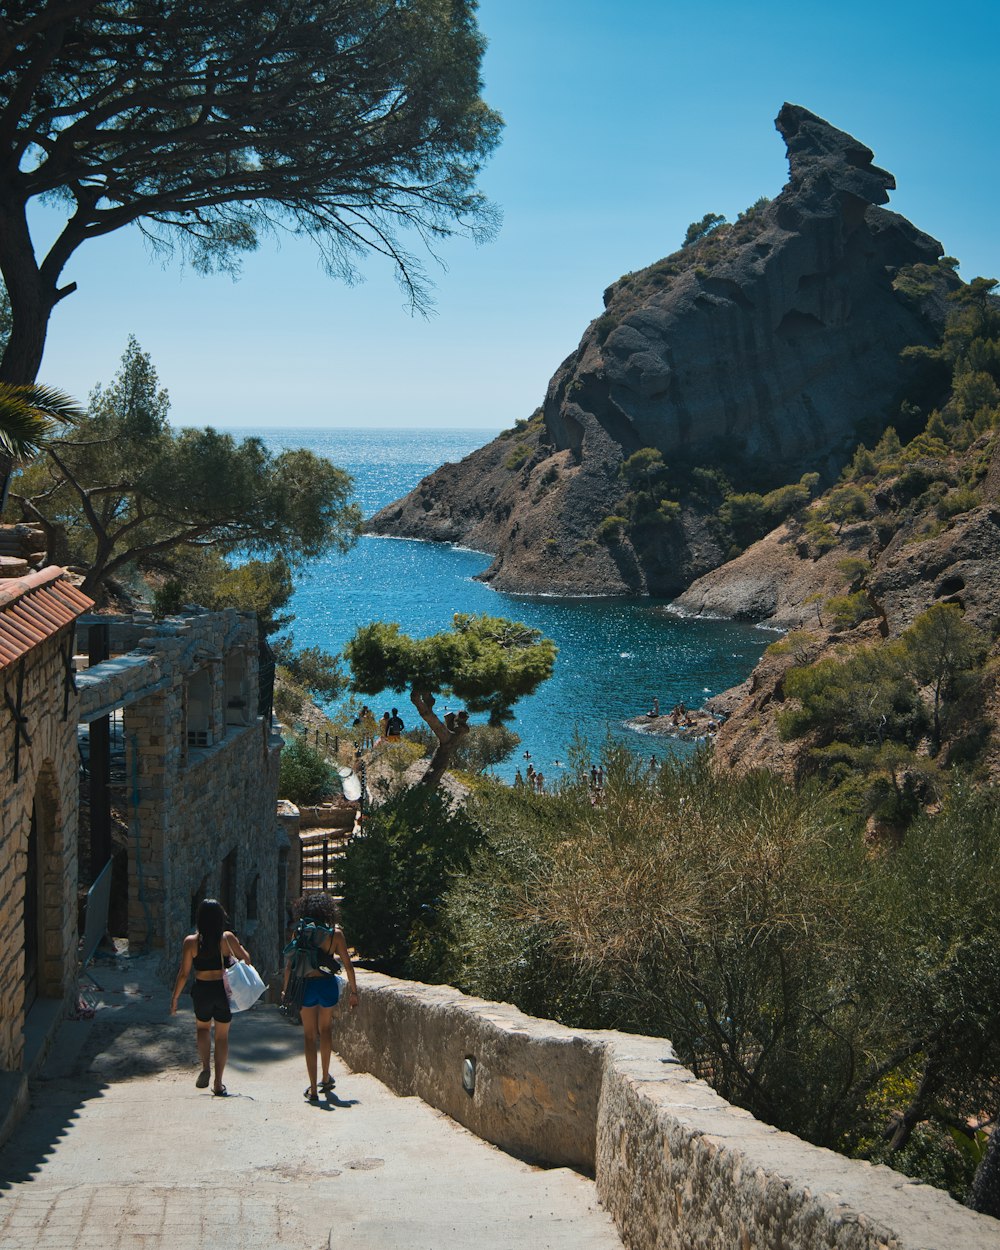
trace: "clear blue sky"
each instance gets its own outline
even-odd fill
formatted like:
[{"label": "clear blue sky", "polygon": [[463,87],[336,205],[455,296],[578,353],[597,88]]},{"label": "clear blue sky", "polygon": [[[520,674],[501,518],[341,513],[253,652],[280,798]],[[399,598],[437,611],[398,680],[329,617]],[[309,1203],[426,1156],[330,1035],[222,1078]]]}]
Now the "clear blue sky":
[{"label": "clear blue sky", "polygon": [[112,377],[130,331],[151,354],[171,395],[174,424],[252,425],[507,426],[539,405],[551,375],[601,308],[601,292],[613,279],[676,250],[689,223],[712,210],[732,218],[761,195],[775,195],[788,177],[783,145],[772,122],[784,100],[802,105],[864,141],[899,184],[890,204],[959,258],[963,277],[1000,276],[997,223],[1000,200],[1000,5],[991,0],[759,3],[680,0],[481,0],[479,21],[488,41],[485,98],[504,115],[507,130],[480,183],[505,214],[499,239],[481,247],[459,239],[445,245],[446,273],[434,268],[437,312],[428,320],[409,315],[387,265],[373,259],[364,284],[350,289],[324,276],[309,244],[264,242],[235,283],[224,275],[206,277],[149,256],[137,231],[121,233],[83,248],[65,275],[80,286],[54,313],[40,380],[85,398],[94,383]]}]

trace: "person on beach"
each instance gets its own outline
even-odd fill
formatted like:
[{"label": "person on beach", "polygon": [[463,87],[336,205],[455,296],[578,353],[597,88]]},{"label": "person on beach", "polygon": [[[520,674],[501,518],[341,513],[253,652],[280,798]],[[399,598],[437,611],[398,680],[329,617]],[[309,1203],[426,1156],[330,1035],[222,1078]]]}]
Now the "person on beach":
[{"label": "person on beach", "polygon": [[[338,914],[335,900],[323,890],[304,894],[293,906],[293,923],[308,921],[329,931],[321,940],[317,948],[316,966],[305,973],[303,998],[299,1008],[303,1031],[304,1053],[309,1082],[303,1096],[312,1104],[318,1104],[320,1092],[329,1095],[336,1084],[330,1073],[332,1049],[332,1017],[339,1000],[340,984],[337,975],[342,966],[350,986],[349,1007],[353,1011],[358,1003],[357,985],[344,934],[338,922]],[[285,963],[281,1001],[286,1002],[293,962],[290,957]],[[322,1078],[318,1082],[317,1048],[322,1067]]]},{"label": "person on beach", "polygon": [[195,977],[191,991],[196,1022],[196,1043],[202,1067],[196,1080],[197,1089],[208,1088],[212,1074],[212,1035],[214,1027],[214,1080],[211,1092],[216,1096],[227,1096],[227,1090],[223,1080],[229,1045],[228,1039],[232,1015],[223,981],[223,969],[226,962],[236,959],[252,962],[249,954],[232,931],[227,928],[228,918],[222,904],[214,899],[203,899],[196,912],[196,932],[184,938],[181,960],[172,995],[170,1015],[176,1014],[180,995],[192,970]]}]

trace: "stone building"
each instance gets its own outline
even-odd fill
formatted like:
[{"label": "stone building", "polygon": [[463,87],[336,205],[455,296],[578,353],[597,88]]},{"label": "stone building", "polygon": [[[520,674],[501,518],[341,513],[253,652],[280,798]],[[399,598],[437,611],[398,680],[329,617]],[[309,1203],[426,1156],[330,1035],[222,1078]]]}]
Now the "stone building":
[{"label": "stone building", "polygon": [[[260,680],[258,629],[253,612],[192,610],[158,623],[140,616],[83,615],[78,626],[81,745],[89,766],[91,875],[112,851],[119,880],[127,882],[127,935],[131,948],[161,951],[165,976],[175,969],[183,936],[191,930],[195,906],[204,897],[218,897],[265,978],[277,972],[283,939],[288,842],[276,819],[280,738],[271,728],[268,684]],[[114,846],[101,829],[101,807],[112,799],[127,844]]]},{"label": "stone building", "polygon": [[25,1100],[24,1060],[26,1020],[31,1011],[58,1019],[75,986],[77,938],[77,823],[78,805],[77,700],[72,671],[74,621],[93,605],[57,567],[29,573],[27,564],[17,563],[16,575],[0,579],[0,1104],[9,1096],[9,1106]]},{"label": "stone building", "polygon": [[27,1107],[26,1068],[41,1055],[75,993],[81,955],[81,910],[88,888],[107,865],[117,903],[111,935],[128,938],[129,952],[157,952],[163,977],[172,977],[197,904],[206,895],[220,898],[265,980],[278,973],[285,934],[286,892],[297,883],[297,843],[277,817],[278,762],[282,741],[271,725],[271,673],[264,669],[254,613],[193,609],[159,623],[147,615],[101,615],[58,566],[34,572],[16,552],[0,558],[0,1139]]}]

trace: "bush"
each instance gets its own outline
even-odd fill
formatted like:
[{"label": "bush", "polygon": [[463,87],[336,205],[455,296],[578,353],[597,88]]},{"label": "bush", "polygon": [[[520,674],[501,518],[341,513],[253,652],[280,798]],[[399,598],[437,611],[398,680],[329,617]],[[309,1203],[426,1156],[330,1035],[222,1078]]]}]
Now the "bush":
[{"label": "bush", "polygon": [[598,525],[596,529],[596,537],[599,542],[608,543],[620,541],[628,524],[628,518],[618,515],[608,515]]},{"label": "bush", "polygon": [[[995,793],[954,792],[937,816],[922,815],[893,852],[875,855],[827,807],[820,793],[762,773],[739,778],[716,776],[702,757],[687,765],[667,764],[654,781],[623,754],[606,754],[606,803],[592,808],[583,775],[551,799],[511,790],[477,799],[473,810],[483,841],[447,891],[444,928],[451,951],[446,974],[464,989],[576,1027],[613,1027],[670,1037],[683,1061],[707,1073],[718,1092],[766,1121],[820,1144],[886,1162],[962,1195],[972,1171],[950,1143],[947,1124],[974,1122],[996,1107],[996,1038],[1000,1024],[1000,806]],[[900,754],[896,771],[911,768]]]},{"label": "bush", "polygon": [[274,713],[283,724],[289,724],[301,715],[306,699],[305,692],[293,682],[287,672],[279,667],[276,674],[277,678],[274,690]]},{"label": "bush", "polygon": [[273,647],[277,661],[292,682],[305,691],[329,701],[336,699],[345,691],[348,683],[345,675],[339,666],[339,656],[333,655],[315,646],[296,650],[290,637],[284,636],[278,639]]},{"label": "bush", "polygon": [[392,974],[439,980],[445,940],[439,912],[450,874],[467,865],[470,854],[479,841],[479,831],[463,809],[452,806],[439,791],[417,786],[401,792],[375,808],[366,821],[364,836],[351,840],[344,861],[344,924],[351,941],[365,960]]},{"label": "bush", "polygon": [[321,753],[309,746],[304,737],[295,736],[282,750],[279,765],[279,796],[299,805],[315,805],[330,794],[335,787],[333,770]]},{"label": "bush", "polygon": [[835,628],[839,630],[850,630],[874,614],[869,597],[861,590],[850,594],[831,597],[825,601],[824,610],[829,616]]}]

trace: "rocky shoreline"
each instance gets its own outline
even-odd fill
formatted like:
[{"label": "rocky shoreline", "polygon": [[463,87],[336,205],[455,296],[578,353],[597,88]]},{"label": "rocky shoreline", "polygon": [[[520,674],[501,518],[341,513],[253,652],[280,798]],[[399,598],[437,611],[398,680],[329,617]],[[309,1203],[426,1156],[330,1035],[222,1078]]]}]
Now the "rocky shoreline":
[{"label": "rocky shoreline", "polygon": [[705,709],[686,710],[682,713],[657,714],[647,713],[624,721],[625,727],[638,733],[658,737],[667,737],[679,740],[694,741],[712,737],[718,732],[721,723],[719,718]]}]

